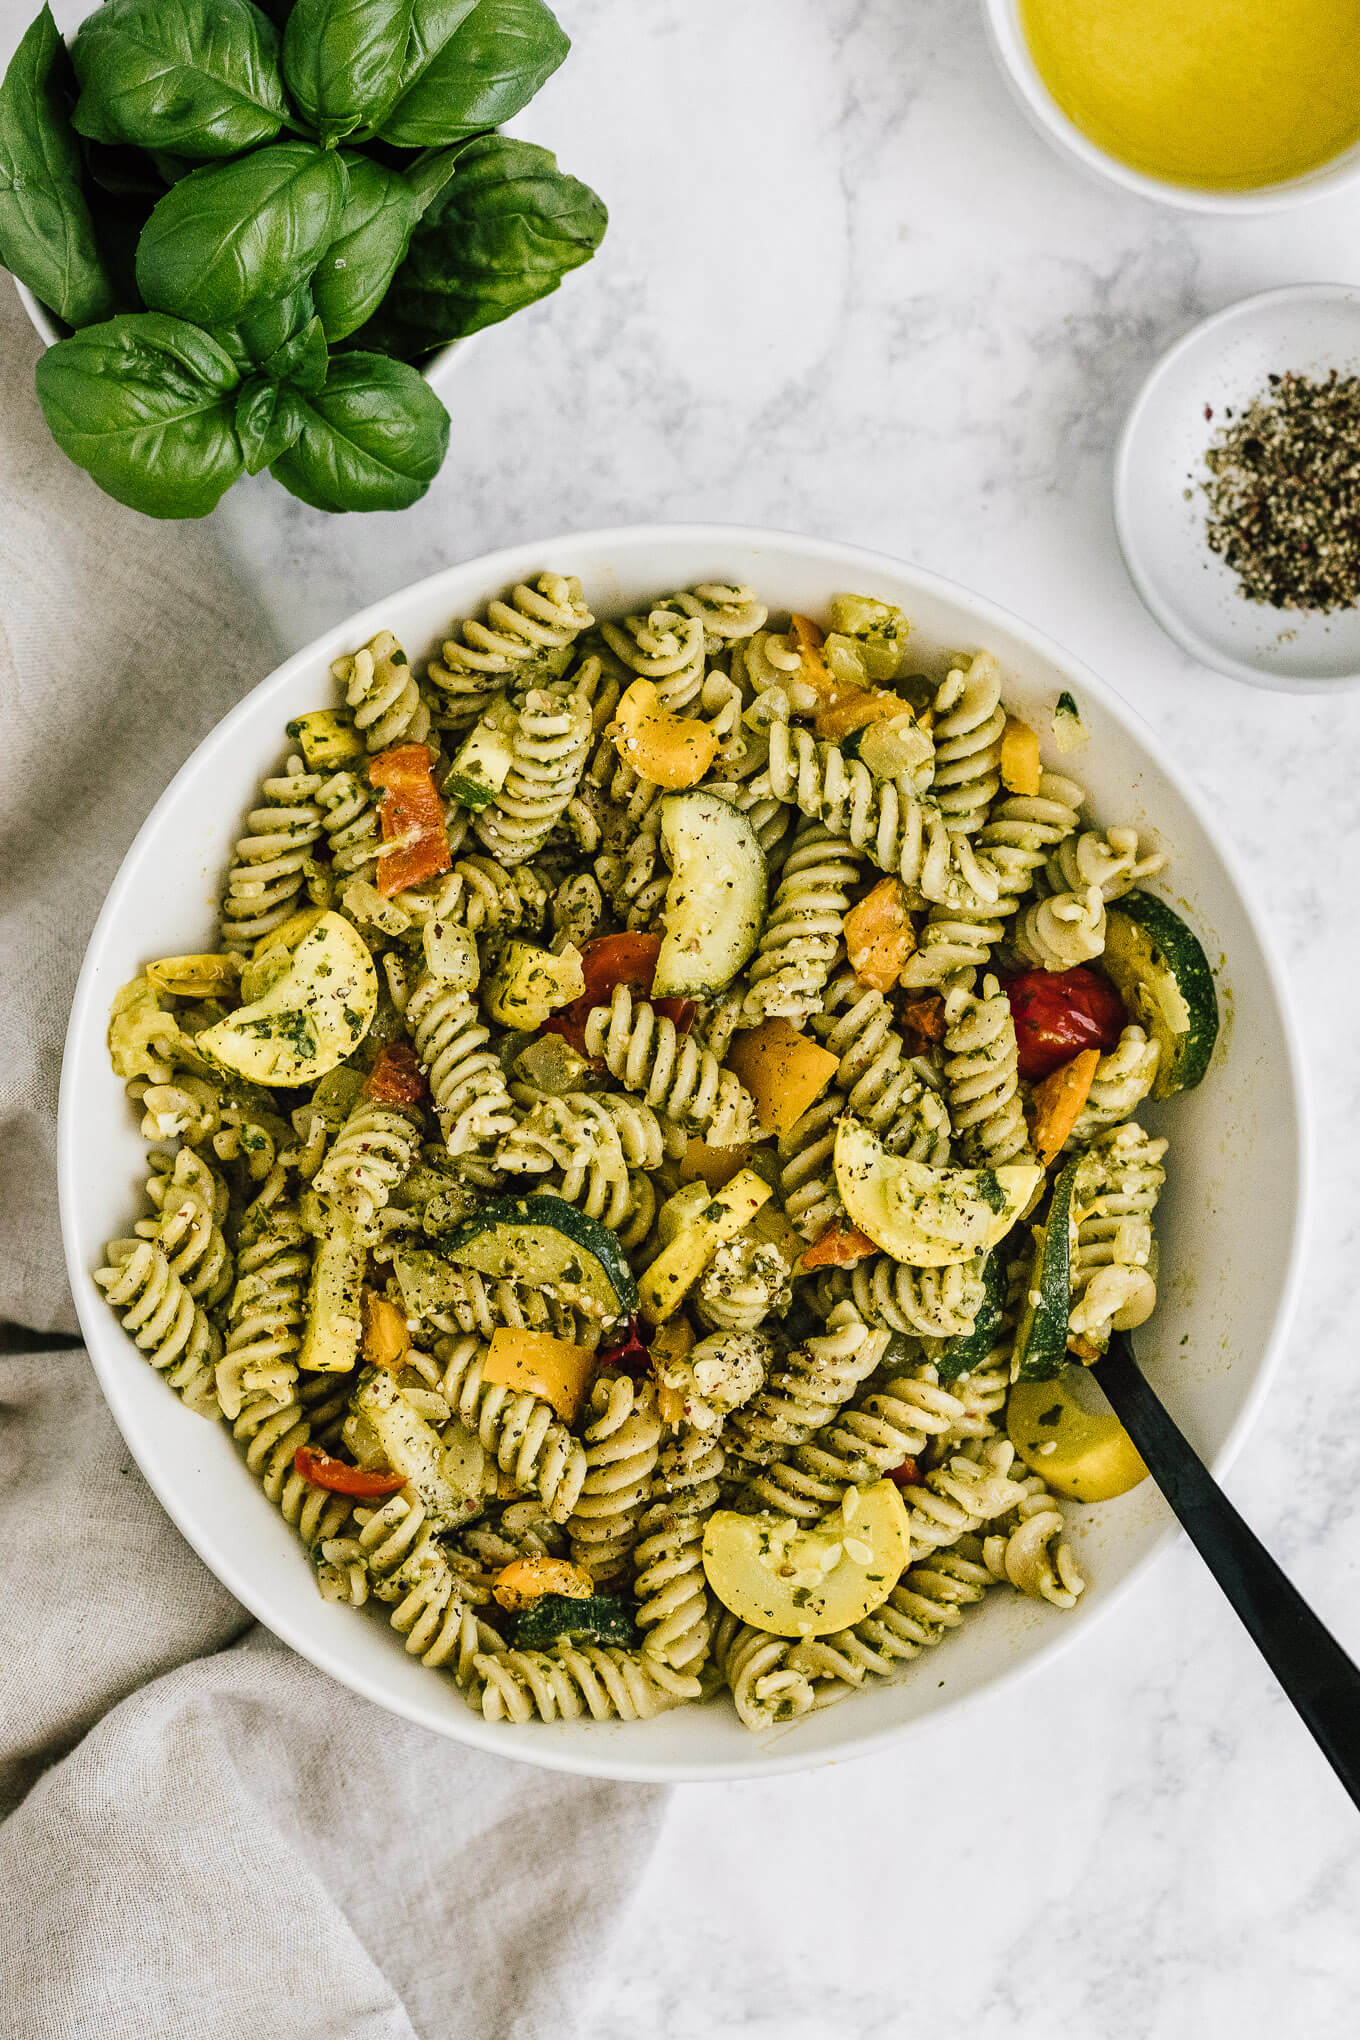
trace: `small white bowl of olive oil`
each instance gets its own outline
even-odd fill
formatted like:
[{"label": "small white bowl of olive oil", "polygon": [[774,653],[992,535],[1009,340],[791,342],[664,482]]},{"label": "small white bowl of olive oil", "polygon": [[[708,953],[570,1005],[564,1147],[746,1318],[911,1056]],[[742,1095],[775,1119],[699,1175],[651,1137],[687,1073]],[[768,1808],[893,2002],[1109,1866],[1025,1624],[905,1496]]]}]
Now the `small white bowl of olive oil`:
[{"label": "small white bowl of olive oil", "polygon": [[994,54],[1025,112],[1057,147],[1091,171],[1127,190],[1184,209],[1232,213],[1281,209],[1336,191],[1360,179],[1360,52],[1355,0],[983,0]]}]

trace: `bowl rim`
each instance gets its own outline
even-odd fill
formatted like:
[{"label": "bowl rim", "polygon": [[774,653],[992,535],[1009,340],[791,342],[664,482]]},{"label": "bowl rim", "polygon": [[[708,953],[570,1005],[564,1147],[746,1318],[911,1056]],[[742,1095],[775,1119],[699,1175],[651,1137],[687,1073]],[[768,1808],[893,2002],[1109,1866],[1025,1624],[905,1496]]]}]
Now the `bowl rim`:
[{"label": "bowl rim", "polygon": [[1145,720],[1113,687],[1048,635],[968,587],[887,553],[772,528],[714,523],[624,525],[551,535],[455,563],[379,598],[301,647],[260,680],[208,733],[161,793],[129,846],[95,921],[77,981],[64,1043],[57,1126],[59,1207],[67,1270],[88,1355],[115,1422],[148,1484],[191,1548],[260,1624],[347,1689],[445,1738],[542,1769],[627,1782],[712,1783],[810,1770],[880,1750],[995,1696],[1070,1649],[1123,1600],[1180,1533],[1169,1519],[1128,1575],[1108,1590],[1079,1629],[1056,1632],[1044,1649],[1013,1659],[974,1691],[951,1695],[925,1719],[848,1733],[831,1751],[781,1754],[752,1738],[748,1755],[709,1762],[655,1760],[616,1754],[616,1740],[584,1752],[545,1741],[540,1749],[501,1740],[501,1727],[468,1711],[464,1722],[414,1700],[392,1697],[339,1647],[296,1640],[287,1621],[278,1623],[254,1577],[225,1546],[208,1553],[186,1527],[173,1493],[166,1491],[145,1463],[135,1425],[124,1429],[117,1379],[96,1355],[112,1324],[89,1283],[84,1244],[77,1238],[75,1180],[81,1159],[74,1101],[76,1056],[105,1036],[94,998],[100,948],[131,893],[134,856],[158,827],[161,811],[207,749],[228,749],[262,689],[285,682],[316,657],[315,646],[339,631],[361,642],[390,615],[393,604],[443,578],[475,569],[488,586],[507,585],[564,548],[625,550],[658,545],[789,547],[854,574],[910,576],[923,595],[968,606],[981,631],[1000,628],[1093,692],[1163,770],[1203,828],[1258,943],[1280,1017],[1294,1122],[1294,1181],[1285,1269],[1256,1374],[1211,1465],[1220,1479],[1237,1455],[1276,1375],[1301,1284],[1311,1185],[1311,1109],[1297,1023],[1271,934],[1251,900],[1238,860],[1199,792]]},{"label": "bowl rim", "polygon": [[[35,293],[16,276],[11,275],[11,280],[32,326],[47,347],[57,344],[64,336],[58,323]],[[456,358],[465,362],[468,350],[481,335],[476,333],[448,343],[433,353],[420,365],[419,372],[433,387],[442,380]]]},{"label": "bowl rim", "polygon": [[1269,691],[1299,694],[1321,694],[1351,690],[1360,685],[1360,668],[1346,674],[1319,676],[1280,674],[1224,651],[1202,635],[1186,612],[1165,598],[1145,568],[1134,530],[1132,466],[1148,415],[1165,379],[1207,340],[1239,324],[1246,325],[1265,308],[1292,304],[1345,303],[1354,311],[1360,337],[1360,284],[1317,281],[1277,286],[1240,298],[1199,320],[1159,355],[1141,382],[1127,412],[1115,446],[1112,477],[1114,525],[1125,567],[1142,602],[1167,635],[1203,664],[1230,677]]},{"label": "bowl rim", "polygon": [[1127,165],[1089,139],[1056,102],[1033,61],[1019,21],[1019,0],[983,0],[984,20],[993,55],[1020,106],[1049,141],[1091,173],[1130,192],[1183,211],[1237,215],[1281,211],[1340,192],[1360,180],[1360,140],[1324,164],[1283,182],[1239,191],[1178,184]]}]

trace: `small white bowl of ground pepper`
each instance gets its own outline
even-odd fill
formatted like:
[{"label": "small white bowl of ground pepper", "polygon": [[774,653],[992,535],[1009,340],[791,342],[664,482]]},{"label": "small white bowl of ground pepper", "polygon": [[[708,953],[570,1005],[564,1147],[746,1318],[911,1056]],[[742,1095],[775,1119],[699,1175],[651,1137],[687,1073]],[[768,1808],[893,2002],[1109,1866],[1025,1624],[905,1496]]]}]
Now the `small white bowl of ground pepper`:
[{"label": "small white bowl of ground pepper", "polygon": [[1360,684],[1360,285],[1310,284],[1270,291],[1235,304],[1194,327],[1153,369],[1129,413],[1115,462],[1115,519],[1126,565],[1142,599],[1167,632],[1202,663],[1254,684],[1285,690],[1316,691]]}]

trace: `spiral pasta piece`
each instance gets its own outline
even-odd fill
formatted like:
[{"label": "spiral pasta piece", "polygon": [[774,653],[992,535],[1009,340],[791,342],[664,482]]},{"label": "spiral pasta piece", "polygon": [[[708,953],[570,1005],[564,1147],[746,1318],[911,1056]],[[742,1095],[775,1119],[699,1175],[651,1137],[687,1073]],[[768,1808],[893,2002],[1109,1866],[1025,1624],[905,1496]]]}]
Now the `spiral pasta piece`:
[{"label": "spiral pasta piece", "polygon": [[853,1270],[827,1271],[816,1283],[813,1294],[827,1307],[849,1296],[866,1322],[927,1339],[950,1339],[971,1332],[984,1296],[980,1261],[964,1262],[941,1268],[919,1268],[896,1262],[890,1255],[880,1254],[860,1262]]},{"label": "spiral pasta piece", "polygon": [[738,1506],[764,1509],[809,1526],[839,1507],[848,1489],[880,1478],[954,1433],[964,1414],[963,1403],[948,1389],[941,1386],[933,1366],[923,1365],[886,1381],[869,1380],[830,1422],[785,1458],[753,1472],[737,1498]]},{"label": "spiral pasta piece", "polygon": [[384,629],[356,653],[343,656],[332,664],[332,675],[344,690],[346,703],[354,712],[354,723],[371,754],[402,743],[426,743],[431,729],[431,714],[412,673],[407,655],[392,631]]},{"label": "spiral pasta piece", "polygon": [[880,991],[859,984],[850,971],[843,971],[829,985],[819,1015],[812,1016],[812,1029],[840,1062],[835,1082],[845,1097],[847,1109],[870,1126],[890,1152],[939,1167],[949,1162],[951,1131],[950,1114],[936,1087],[938,1080],[925,1062],[909,1057],[888,1001]]},{"label": "spiral pasta piece", "polygon": [[730,662],[731,677],[743,686],[744,695],[751,701],[750,719],[762,727],[777,719],[787,722],[791,715],[812,716],[821,701],[817,690],[802,676],[802,651],[790,634],[759,629],[732,647]]},{"label": "spiral pasta piece", "polygon": [[1087,1097],[1068,1144],[1079,1148],[1090,1144],[1097,1132],[1129,1117],[1152,1091],[1160,1061],[1159,1043],[1149,1038],[1141,1027],[1131,1023],[1123,1029],[1117,1046],[1099,1059]]},{"label": "spiral pasta piece", "polygon": [[788,1724],[841,1697],[849,1688],[832,1681],[818,1681],[789,1662],[795,1647],[791,1641],[741,1623],[725,1612],[714,1630],[713,1648],[743,1727],[757,1734]]},{"label": "spiral pasta piece", "polygon": [[282,1201],[271,1204],[243,1222],[235,1282],[227,1311],[225,1346],[216,1370],[217,1397],[224,1415],[234,1422],[247,1401],[263,1397],[282,1405],[291,1400],[306,1319],[306,1291],[312,1260],[311,1243],[294,1202]]},{"label": "spiral pasta piece", "polygon": [[679,1033],[673,1021],[657,1014],[646,1000],[635,1000],[631,989],[621,983],[614,988],[610,1007],[594,1007],[587,1018],[585,1033],[587,1054],[603,1059],[612,1076],[628,1090],[645,1096],[648,1106],[695,1132],[709,1128],[708,1139],[715,1146],[733,1146],[751,1138],[756,1126],[753,1101],[734,1075],[720,1066],[714,1054]]},{"label": "spiral pasta piece", "polygon": [[1029,1135],[1018,1090],[1018,1048],[1011,1008],[995,977],[985,978],[981,999],[957,987],[947,995],[944,1074],[951,1119],[966,1159],[981,1166],[997,1167],[1030,1152]]},{"label": "spiral pasta piece", "polygon": [[413,1164],[419,1143],[420,1125],[412,1112],[361,1096],[351,1111],[313,1180],[313,1190],[328,1204],[347,1213],[362,1229],[369,1229]]},{"label": "spiral pasta piece", "polygon": [[490,1035],[468,993],[450,989],[446,981],[425,971],[410,994],[405,1019],[415,1050],[428,1078],[435,1110],[449,1155],[467,1155],[491,1145],[514,1128],[515,1113],[498,1057],[489,1048]]},{"label": "spiral pasta piece", "polygon": [[96,1270],[94,1278],[140,1350],[195,1413],[215,1421],[220,1414],[214,1372],[221,1349],[220,1336],[173,1269],[162,1250],[145,1239],[121,1239],[108,1244],[105,1265]]},{"label": "spiral pasta piece", "polygon": [[658,606],[645,615],[636,614],[625,617],[621,623],[604,622],[600,632],[609,649],[626,668],[656,685],[658,706],[674,714],[686,710],[699,694],[705,671],[705,625],[700,615],[677,615],[675,611]]},{"label": "spiral pasta piece", "polygon": [[[847,760],[838,745],[818,740],[804,728],[775,721],[769,728],[769,759],[763,779],[778,799],[795,804],[804,815],[823,822],[832,833],[847,840],[878,867],[901,878],[915,902],[944,899],[952,881],[958,884],[954,848],[939,810],[920,801],[904,780],[877,780],[859,760]],[[969,860],[965,876],[985,887],[988,882],[964,848]]]},{"label": "spiral pasta piece", "polygon": [[956,1544],[961,1537],[977,1532],[983,1523],[1007,1513],[1022,1501],[1026,1489],[1009,1477],[1015,1454],[1007,1441],[991,1440],[982,1445],[978,1459],[962,1451],[929,1472],[923,1481],[902,1490],[907,1511],[912,1562],[932,1551]]},{"label": "spiral pasta piece", "polygon": [[1126,1121],[1099,1133],[1077,1167],[1071,1204],[1075,1238],[1071,1267],[1073,1302],[1069,1319],[1069,1338],[1077,1338],[1102,1351],[1112,1329],[1131,1330],[1146,1321],[1156,1301],[1151,1216],[1166,1174],[1160,1164],[1168,1146],[1165,1139],[1151,1139],[1136,1121]]},{"label": "spiral pasta piece", "polygon": [[479,1653],[474,1660],[476,1683],[468,1689],[469,1703],[488,1720],[520,1724],[533,1720],[617,1718],[624,1721],[647,1720],[674,1704],[674,1696],[658,1682],[639,1654],[619,1647],[562,1641],[550,1650],[507,1650]]},{"label": "spiral pasta piece", "polygon": [[317,797],[322,813],[334,871],[344,880],[362,880],[372,887],[376,874],[381,835],[375,794],[356,774],[343,769],[321,784]]},{"label": "spiral pasta piece", "polygon": [[793,840],[755,956],[748,967],[749,984],[744,1015],[750,1025],[773,1016],[802,1019],[815,1011],[840,947],[845,917],[861,870],[858,855],[820,823],[803,822]]},{"label": "spiral pasta piece", "polygon": [[[233,1425],[233,1437],[245,1447],[247,1467],[261,1483],[267,1498],[278,1508],[288,1524],[295,1529],[310,1551],[324,1539],[338,1536],[350,1517],[350,1500],[309,1483],[295,1470],[295,1454],[318,1435],[318,1428],[295,1383],[286,1402],[281,1403],[271,1394],[248,1395]],[[348,1390],[347,1383],[338,1390],[341,1410]]]},{"label": "spiral pasta piece", "polygon": [[1001,676],[996,662],[990,653],[978,652],[966,665],[953,666],[935,695],[933,795],[950,831],[976,836],[1000,787],[1001,742],[1007,718],[1001,704]]},{"label": "spiral pasta piece", "polygon": [[550,894],[539,875],[523,865],[507,872],[491,858],[473,854],[455,861],[450,875],[460,882],[460,893],[454,907],[455,916],[473,933],[509,932],[525,927],[536,931],[542,928]]},{"label": "spiral pasta piece", "polygon": [[550,1405],[540,1396],[484,1381],[487,1347],[475,1337],[439,1339],[434,1349],[443,1369],[441,1390],[456,1414],[521,1490],[537,1494],[555,1522],[565,1522],[574,1511],[588,1470],[585,1449],[555,1415]]},{"label": "spiral pasta piece", "polygon": [[1075,782],[1044,772],[1035,796],[1012,796],[996,804],[977,836],[977,856],[988,877],[985,888],[963,889],[932,907],[916,949],[904,967],[900,981],[907,989],[927,989],[959,981],[970,985],[1004,935],[1005,925],[1034,886],[1037,875],[1054,849],[1075,830],[1083,794]]},{"label": "spiral pasta piece", "polygon": [[718,1441],[688,1425],[662,1449],[640,1526],[641,1534],[634,1553],[638,1627],[643,1633],[642,1657],[652,1674],[682,1697],[697,1698],[701,1687],[697,1674],[708,1656],[711,1632],[707,1586],[702,1563],[703,1526],[718,1500],[725,1455]]},{"label": "spiral pasta piece", "polygon": [[429,660],[427,677],[440,699],[439,720],[448,728],[474,721],[491,699],[510,685],[520,686],[543,677],[555,677],[565,670],[576,638],[594,622],[577,578],[544,573],[533,584],[517,583],[507,600],[497,599],[488,604],[484,621],[469,619],[453,627],[456,632],[443,645],[441,658]]},{"label": "spiral pasta piece", "polygon": [[792,1452],[824,1427],[882,1362],[890,1334],[867,1326],[849,1300],[838,1303],[829,1315],[825,1332],[811,1337],[772,1368],[765,1385],[750,1403],[733,1414],[725,1433],[730,1473],[738,1480]]},{"label": "spiral pasta piece", "polygon": [[1049,891],[1055,895],[1067,891],[1083,895],[1090,886],[1097,886],[1105,903],[1112,903],[1143,880],[1161,870],[1166,861],[1163,853],[1141,849],[1137,830],[1130,827],[1113,827],[1108,830],[1085,830],[1064,838],[1046,860],[1044,877]]},{"label": "spiral pasta piece", "polygon": [[1085,1584],[1065,1536],[1065,1524],[1060,1506],[1038,1480],[1025,1484],[1032,1489],[1017,1506],[1013,1525],[988,1535],[983,1541],[984,1563],[994,1579],[1005,1581],[1027,1595],[1064,1610],[1073,1607]]},{"label": "spiral pasta piece", "polygon": [[152,1241],[164,1253],[173,1273],[183,1282],[191,1297],[211,1311],[231,1289],[234,1263],[220,1224],[227,1214],[227,1186],[206,1161],[190,1147],[176,1153],[172,1164],[155,1170],[146,1187],[158,1216],[137,1221],[133,1229],[138,1237]]},{"label": "spiral pasta piece", "polygon": [[815,1241],[843,1210],[834,1175],[834,1152],[837,1122],[848,1104],[844,1093],[833,1087],[812,1105],[777,1142],[776,1150],[780,1165],[780,1193],[788,1220],[805,1240]]},{"label": "spiral pasta piece", "polygon": [[572,1344],[592,1344],[599,1335],[599,1325],[542,1289],[509,1280],[493,1280],[474,1270],[448,1268],[444,1277],[447,1304],[429,1320],[437,1329],[450,1335],[475,1333],[487,1340],[497,1328],[540,1330]]},{"label": "spiral pasta piece", "polygon": [[694,1313],[708,1330],[755,1331],[772,1313],[782,1314],[791,1299],[790,1269],[778,1248],[747,1233],[720,1245],[693,1294]]},{"label": "spiral pasta piece", "polygon": [[597,933],[604,913],[604,904],[599,883],[591,873],[579,871],[564,879],[555,889],[550,904],[551,924],[555,937],[580,949]]},{"label": "spiral pasta piece", "polygon": [[983,1601],[994,1576],[972,1553],[977,1539],[965,1539],[961,1548],[935,1552],[928,1560],[909,1568],[885,1603],[850,1629],[793,1645],[786,1661],[788,1675],[817,1683],[816,1690],[826,1696],[828,1681],[834,1690],[858,1690],[870,1679],[894,1680],[921,1651],[934,1647],[963,1622],[965,1610]]},{"label": "spiral pasta piece", "polygon": [[629,1377],[602,1375],[593,1386],[582,1430],[587,1466],[581,1491],[567,1525],[573,1561],[590,1573],[599,1590],[615,1585],[624,1574],[637,1537],[642,1510],[648,1498],[662,1438],[662,1427],[650,1388],[639,1390]]},{"label": "spiral pasta piece", "polygon": [[290,757],[282,774],[263,781],[263,802],[246,816],[246,834],[237,841],[222,906],[222,945],[231,952],[247,951],[290,916],[314,863],[313,850],[323,830],[323,811],[317,804],[322,785],[321,775],[308,772],[301,758]]},{"label": "spiral pasta piece", "polygon": [[484,846],[506,868],[525,863],[542,847],[573,795],[586,765],[590,739],[590,710],[580,694],[544,688],[530,690],[523,700],[512,736],[513,760],[504,784],[492,801],[473,816],[472,830]]},{"label": "spiral pasta piece", "polygon": [[1104,903],[1099,886],[1093,884],[1081,891],[1063,891],[1031,903],[1021,914],[1014,936],[1015,948],[1029,962],[1051,972],[1064,971],[1089,962],[1101,954],[1105,946],[1106,920]]},{"label": "spiral pasta piece", "polygon": [[691,589],[678,592],[658,605],[661,610],[671,607],[703,623],[709,652],[716,652],[738,640],[748,638],[765,624],[768,612],[751,588],[745,585],[710,582],[697,584]]}]

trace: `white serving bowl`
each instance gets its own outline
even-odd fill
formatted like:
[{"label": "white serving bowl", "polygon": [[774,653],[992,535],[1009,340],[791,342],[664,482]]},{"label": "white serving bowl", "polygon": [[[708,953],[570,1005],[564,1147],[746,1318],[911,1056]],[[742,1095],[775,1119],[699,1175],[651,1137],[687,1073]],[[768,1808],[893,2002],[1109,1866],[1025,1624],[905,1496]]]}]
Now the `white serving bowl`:
[{"label": "white serving bowl", "polygon": [[1021,24],[1019,0],[983,0],[985,22],[993,53],[1018,102],[1040,132],[1061,151],[1095,175],[1126,190],[1184,210],[1230,214],[1261,213],[1289,208],[1343,189],[1360,178],[1360,144],[1299,177],[1249,190],[1226,190],[1185,185],[1144,173],[1108,154],[1083,133],[1053,98],[1033,59]]},{"label": "white serving bowl", "polygon": [[[465,339],[453,342],[431,355],[419,368],[422,375],[437,392],[448,379],[455,362],[465,363],[467,351],[481,335],[475,334]],[[65,330],[27,286],[13,277],[16,291],[32,325],[48,347],[64,337]]]},{"label": "white serving bowl", "polygon": [[[185,1536],[231,1592],[280,1637],[352,1689],[452,1739],[552,1768],[629,1779],[715,1779],[793,1770],[878,1747],[1023,1672],[1084,1635],[1170,1539],[1172,1519],[1150,1484],[1115,1502],[1069,1512],[1089,1589],[1070,1615],[1000,1591],[901,1684],[865,1692],[759,1740],[748,1736],[727,1704],[686,1708],[644,1724],[489,1725],[470,1712],[450,1682],[407,1655],[379,1609],[362,1614],[321,1601],[303,1548],[248,1475],[226,1429],[189,1413],[134,1349],[90,1279],[108,1239],[126,1234],[143,1207],[145,1159],[133,1112],[106,1061],[105,1030],[112,993],[155,956],[213,946],[216,901],[242,812],[286,748],[286,720],[331,700],[330,662],[387,625],[417,657],[508,585],[547,569],[579,575],[596,615],[620,614],[658,593],[708,580],[748,581],[772,609],[820,613],[836,591],[865,591],[902,605],[914,620],[920,666],[941,671],[949,649],[988,646],[1001,661],[1008,705],[1040,729],[1049,761],[1083,778],[1098,818],[1153,830],[1172,858],[1166,889],[1195,925],[1218,972],[1226,1024],[1210,1075],[1198,1090],[1147,1117],[1174,1137],[1161,1213],[1162,1301],[1137,1343],[1153,1377],[1194,1443],[1221,1470],[1252,1420],[1280,1345],[1298,1274],[1304,1181],[1303,1081],[1281,979],[1231,856],[1194,791],[1157,738],[1109,687],[1040,633],[975,595],[891,558],[842,545],[738,527],[638,527],[544,540],[449,568],[346,619],[286,662],[223,719],[164,792],[130,849],[97,922],[78,983],[66,1045],[59,1120],[59,1180],[69,1272],[91,1357],[113,1414],[144,1474]],[[1076,693],[1091,739],[1074,758],[1056,760],[1046,737],[1059,691]]]},{"label": "white serving bowl", "polygon": [[1205,451],[1229,414],[1238,417],[1266,388],[1269,374],[1290,371],[1323,382],[1334,368],[1342,377],[1360,376],[1360,286],[1320,283],[1280,287],[1240,301],[1200,322],[1169,349],[1153,367],[1130,409],[1115,455],[1114,510],[1119,542],[1132,580],[1153,617],[1193,656],[1225,673],[1258,686],[1293,692],[1331,691],[1360,685],[1360,607],[1307,616],[1244,599],[1237,575],[1206,543]]}]

